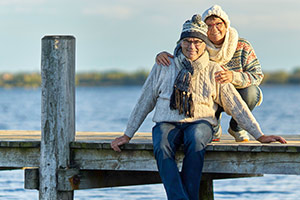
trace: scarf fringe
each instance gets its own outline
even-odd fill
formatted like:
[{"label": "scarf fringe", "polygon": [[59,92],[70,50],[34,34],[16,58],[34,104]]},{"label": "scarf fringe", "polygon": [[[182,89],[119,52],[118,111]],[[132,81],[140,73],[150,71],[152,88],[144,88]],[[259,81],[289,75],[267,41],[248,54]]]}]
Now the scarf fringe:
[{"label": "scarf fringe", "polygon": [[179,114],[183,114],[187,117],[194,117],[194,104],[192,98],[192,93],[187,92],[179,90],[178,88],[174,87],[173,90],[173,92],[171,96],[170,107],[172,110],[176,110],[176,108],[179,112]]}]

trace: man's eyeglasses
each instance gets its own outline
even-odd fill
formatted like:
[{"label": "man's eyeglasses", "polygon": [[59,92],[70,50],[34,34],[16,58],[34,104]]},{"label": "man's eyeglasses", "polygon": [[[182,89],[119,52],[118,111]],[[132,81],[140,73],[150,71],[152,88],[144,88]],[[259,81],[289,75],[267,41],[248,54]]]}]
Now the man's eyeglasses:
[{"label": "man's eyeglasses", "polygon": [[198,47],[204,42],[201,40],[192,40],[184,39],[182,42],[184,46],[188,46],[194,44],[194,46]]}]

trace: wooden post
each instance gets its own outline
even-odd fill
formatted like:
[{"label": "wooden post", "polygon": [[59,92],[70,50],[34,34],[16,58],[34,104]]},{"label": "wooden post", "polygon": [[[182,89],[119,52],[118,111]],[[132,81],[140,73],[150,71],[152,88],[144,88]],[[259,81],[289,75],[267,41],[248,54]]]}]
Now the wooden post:
[{"label": "wooden post", "polygon": [[75,135],[75,38],[72,36],[45,36],[42,40],[41,72],[42,80],[42,85],[41,89],[42,95],[41,122],[42,139],[41,140],[41,152],[39,176],[39,200],[73,200],[73,192],[62,192],[57,190],[58,179],[57,174],[58,169],[68,169],[70,164],[70,155],[69,142],[74,141]]},{"label": "wooden post", "polygon": [[200,188],[199,193],[199,200],[214,200],[213,185],[213,179],[211,177],[207,177],[207,179],[205,180],[201,180]]}]

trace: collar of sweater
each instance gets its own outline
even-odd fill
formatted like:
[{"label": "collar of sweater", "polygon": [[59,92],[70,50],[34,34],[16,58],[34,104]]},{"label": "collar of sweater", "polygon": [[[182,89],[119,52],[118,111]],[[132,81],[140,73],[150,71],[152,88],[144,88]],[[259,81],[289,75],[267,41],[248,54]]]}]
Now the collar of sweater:
[{"label": "collar of sweater", "polygon": [[[207,51],[205,50],[203,54],[196,60],[191,62],[192,66],[197,67],[197,71],[198,71],[205,68],[207,66],[208,66],[209,59],[209,55]],[[183,67],[182,65],[183,59],[186,57],[182,54],[184,53],[179,53],[178,56],[177,55],[174,59],[175,65],[180,71]]]},{"label": "collar of sweater", "polygon": [[225,38],[223,44],[219,48],[212,44],[213,43],[208,43],[207,45],[207,49],[209,53],[210,57],[211,60],[216,62],[220,64],[221,65],[223,65],[229,62],[232,58],[236,50],[238,42],[238,33],[235,28],[229,27],[225,36]]}]

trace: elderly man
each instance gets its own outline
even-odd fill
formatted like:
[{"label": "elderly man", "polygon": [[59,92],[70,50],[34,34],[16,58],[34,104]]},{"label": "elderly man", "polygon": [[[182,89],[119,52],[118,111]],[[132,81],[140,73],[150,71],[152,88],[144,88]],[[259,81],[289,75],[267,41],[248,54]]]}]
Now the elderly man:
[{"label": "elderly man", "polygon": [[[170,67],[163,67],[155,64],[143,87],[141,96],[131,114],[124,135],[112,141],[111,146],[115,151],[121,151],[119,146],[129,142],[144,120],[147,115],[156,107],[153,119],[156,124],[153,128],[152,133],[154,153],[160,175],[166,191],[169,200],[194,200],[198,199],[198,193],[201,179],[205,150],[208,143],[212,140],[213,134],[213,130],[212,126],[218,124],[215,113],[220,104],[227,113],[233,116],[243,128],[247,130],[254,138],[261,142],[273,142],[278,141],[282,143],[287,143],[282,137],[276,136],[267,136],[263,134],[257,122],[249,109],[232,84],[227,83],[221,84],[215,81],[215,73],[222,70],[219,64],[209,60],[209,56],[206,50],[207,36],[207,25],[201,20],[201,16],[196,15],[184,23],[180,39],[180,46],[176,47],[174,59],[171,59],[171,63]],[[175,161],[175,153],[182,143],[184,146],[184,155],[182,169],[180,174]]]},{"label": "elderly man", "polygon": [[[219,5],[214,5],[205,11],[202,16],[203,19],[208,26],[208,30],[207,34],[211,43],[208,43],[207,48],[210,56],[210,60],[214,61],[220,64],[225,70],[219,71],[216,75],[216,81],[223,83],[232,83],[235,87],[251,111],[258,105],[261,103],[262,97],[262,93],[258,86],[261,82],[264,76],[261,69],[261,66],[255,54],[254,50],[248,41],[242,38],[239,38],[238,32],[230,26],[230,21],[228,16]],[[234,137],[237,142],[244,142],[249,141],[249,137],[246,131],[241,128],[233,117],[230,122],[230,126],[228,132]],[[172,57],[172,55],[166,52],[159,53],[156,59],[158,64],[169,65],[170,63],[168,56]],[[219,141],[222,132],[219,119],[219,123],[215,128],[214,140]],[[216,113],[216,118],[221,119],[221,113],[225,110],[221,107],[219,107]]]}]

